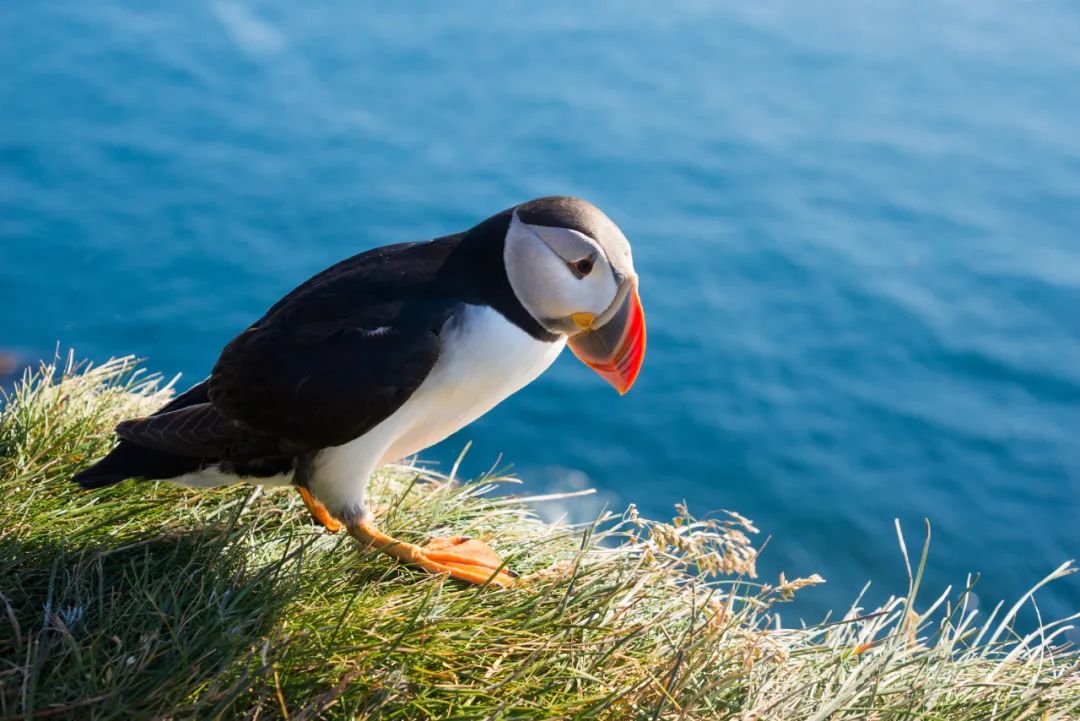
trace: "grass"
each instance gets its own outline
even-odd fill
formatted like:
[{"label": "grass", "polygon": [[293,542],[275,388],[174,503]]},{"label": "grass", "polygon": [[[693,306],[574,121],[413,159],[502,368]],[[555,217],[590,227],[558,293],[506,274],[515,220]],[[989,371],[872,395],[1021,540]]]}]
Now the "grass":
[{"label": "grass", "polygon": [[[314,527],[295,494],[241,487],[199,492],[129,481],[101,492],[83,493],[66,482],[71,473],[107,450],[115,421],[157,407],[170,391],[124,358],[97,368],[47,365],[26,377],[6,400],[0,424],[0,719],[242,718],[477,719],[1067,719],[1080,712],[1080,655],[1061,641],[1070,619],[1044,622],[1033,634],[1019,635],[1012,623],[1025,598],[984,616],[968,606],[968,590],[927,602],[918,597],[925,546],[905,594],[870,612],[853,606],[844,618],[807,628],[782,628],[776,606],[818,577],[764,584],[753,578],[752,524],[735,513],[695,521],[683,508],[670,524],[641,519],[634,510],[580,527],[548,526],[531,513],[527,502],[490,493],[509,479],[489,477],[466,483],[415,468],[386,468],[372,481],[384,528],[410,541],[447,533],[485,536],[525,579],[516,589],[478,588],[427,576]],[[1064,563],[1044,583],[1074,570]]]}]

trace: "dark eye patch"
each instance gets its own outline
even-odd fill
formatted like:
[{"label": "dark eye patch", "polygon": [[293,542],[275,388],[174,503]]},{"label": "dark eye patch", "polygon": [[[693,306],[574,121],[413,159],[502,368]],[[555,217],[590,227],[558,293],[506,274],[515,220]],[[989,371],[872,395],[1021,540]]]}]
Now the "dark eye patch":
[{"label": "dark eye patch", "polygon": [[593,269],[595,265],[595,260],[596,254],[594,253],[583,258],[568,263],[569,269],[579,278],[583,278],[589,274]]}]

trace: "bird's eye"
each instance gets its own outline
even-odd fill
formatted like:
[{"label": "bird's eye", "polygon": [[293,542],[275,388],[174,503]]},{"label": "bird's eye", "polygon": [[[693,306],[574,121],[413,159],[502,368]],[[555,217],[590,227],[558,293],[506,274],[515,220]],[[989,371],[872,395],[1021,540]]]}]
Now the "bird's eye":
[{"label": "bird's eye", "polygon": [[594,260],[590,257],[586,257],[570,263],[570,267],[579,278],[585,277],[591,272],[594,266]]}]

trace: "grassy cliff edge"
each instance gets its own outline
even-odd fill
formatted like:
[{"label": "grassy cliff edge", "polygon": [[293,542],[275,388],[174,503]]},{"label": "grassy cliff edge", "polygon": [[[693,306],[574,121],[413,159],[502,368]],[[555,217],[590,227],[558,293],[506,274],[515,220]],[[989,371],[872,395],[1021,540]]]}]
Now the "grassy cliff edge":
[{"label": "grassy cliff edge", "polygon": [[[925,547],[905,594],[870,612],[854,605],[843,618],[808,628],[782,628],[775,606],[818,578],[758,582],[753,576],[752,524],[734,512],[699,521],[682,509],[670,524],[642,519],[633,509],[583,526],[550,526],[532,514],[528,500],[489,493],[511,479],[487,477],[468,483],[411,466],[383,469],[372,483],[382,526],[409,541],[443,533],[485,537],[524,577],[515,589],[478,588],[427,576],[313,526],[296,494],[241,487],[201,492],[130,482],[91,494],[66,482],[71,473],[109,449],[114,422],[158,407],[171,390],[124,358],[93,368],[68,362],[30,372],[4,401],[0,426],[0,720],[36,718],[687,719],[1067,719],[1080,714],[1080,654],[1061,641],[1071,619],[1047,620],[1032,634],[1019,635],[1012,622],[1030,595],[987,613],[970,608],[967,590],[932,600],[918,597]],[[1075,570],[1066,562],[1035,588]]]}]

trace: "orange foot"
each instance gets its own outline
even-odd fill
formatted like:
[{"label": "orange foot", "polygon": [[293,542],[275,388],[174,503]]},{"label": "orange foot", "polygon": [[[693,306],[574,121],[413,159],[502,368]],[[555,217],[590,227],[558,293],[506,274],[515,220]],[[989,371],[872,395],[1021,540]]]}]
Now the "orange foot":
[{"label": "orange foot", "polygon": [[349,533],[361,541],[406,563],[417,565],[432,574],[446,574],[451,577],[477,584],[489,583],[498,586],[510,586],[517,574],[504,568],[500,569],[502,562],[498,555],[484,542],[466,537],[436,538],[424,546],[398,541],[376,529],[369,521],[362,521],[348,526]]},{"label": "orange foot", "polygon": [[504,567],[501,559],[487,543],[476,539],[460,536],[449,538],[435,538],[419,549],[423,558],[416,561],[420,566],[433,573],[446,573],[455,578],[478,584],[489,583],[503,587],[511,585],[518,574]]}]

